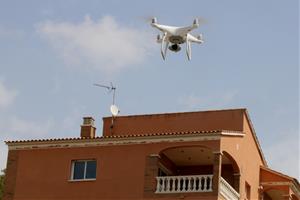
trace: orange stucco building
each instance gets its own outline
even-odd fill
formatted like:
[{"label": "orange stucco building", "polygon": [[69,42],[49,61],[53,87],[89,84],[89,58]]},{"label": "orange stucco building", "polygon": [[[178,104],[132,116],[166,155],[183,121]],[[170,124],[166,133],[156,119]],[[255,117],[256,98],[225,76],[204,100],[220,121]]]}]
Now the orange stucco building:
[{"label": "orange stucco building", "polygon": [[46,139],[23,141],[7,141],[8,149],[7,176],[5,180],[5,187],[4,200],[50,200],[54,199],[67,200],[96,200],[100,199],[109,200],[118,199],[127,200],[131,199],[160,200],[182,199],[191,200],[235,200],[240,199],[263,200],[300,199],[300,189],[299,182],[293,178],[275,171],[268,167],[255,132],[246,109],[225,110],[144,115],[109,117],[103,118],[103,136],[97,136],[92,117],[84,118],[79,138]]}]

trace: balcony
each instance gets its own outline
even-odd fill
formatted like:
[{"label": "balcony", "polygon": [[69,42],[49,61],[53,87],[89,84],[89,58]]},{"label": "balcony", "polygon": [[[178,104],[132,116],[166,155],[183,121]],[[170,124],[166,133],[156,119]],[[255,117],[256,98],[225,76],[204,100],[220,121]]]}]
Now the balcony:
[{"label": "balcony", "polygon": [[198,192],[211,192],[212,190],[212,179],[213,175],[197,175],[193,176],[172,176],[160,177],[156,177],[157,181],[156,193],[177,193]]},{"label": "balcony", "polygon": [[[155,194],[162,194],[183,193],[187,193],[208,192],[212,192],[213,190],[212,184],[213,176],[214,175],[195,175],[193,176],[172,176],[156,177],[157,183],[156,190]],[[239,200],[240,196],[238,192],[236,192],[234,188],[221,177],[219,185],[220,189],[220,193],[225,199],[232,200]]]},{"label": "balcony", "polygon": [[232,200],[239,200],[240,198],[240,194],[237,192],[235,190],[230,184],[226,182],[226,180],[221,177],[220,182],[220,193],[225,199]]},{"label": "balcony", "polygon": [[198,194],[212,197],[219,196],[223,197],[223,199],[238,200],[239,198],[239,184],[240,180],[239,173],[239,169],[235,161],[228,153],[224,152],[213,151],[207,147],[199,146],[180,146],[163,150],[158,154],[152,154],[148,157],[146,162],[144,191],[145,196],[154,197],[171,194],[174,196],[183,194],[194,196]]}]

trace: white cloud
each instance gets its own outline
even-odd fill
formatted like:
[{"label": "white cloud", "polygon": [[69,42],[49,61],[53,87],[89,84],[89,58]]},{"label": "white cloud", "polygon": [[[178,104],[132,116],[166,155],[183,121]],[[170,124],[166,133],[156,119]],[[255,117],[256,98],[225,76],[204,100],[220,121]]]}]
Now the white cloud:
[{"label": "white cloud", "polygon": [[204,100],[204,99],[193,94],[189,94],[191,95],[182,96],[184,97],[179,98],[178,102],[185,107],[189,108],[187,109],[192,109],[199,106]]},{"label": "white cloud", "polygon": [[[7,146],[2,142],[4,141],[0,141],[1,142],[0,147],[0,171],[5,168],[6,168],[7,156],[8,150]],[[1,175],[1,171],[0,173]]]},{"label": "white cloud", "polygon": [[191,94],[183,96],[178,99],[178,103],[184,107],[186,109],[200,109],[198,108],[205,109],[209,109],[214,108],[212,109],[224,108],[225,106],[229,106],[237,95],[239,93],[236,91],[230,91],[222,94],[220,94],[214,95],[216,94],[208,95],[198,96],[194,94]]},{"label": "white cloud", "polygon": [[46,21],[48,22],[40,23],[37,27],[37,31],[50,42],[68,64],[88,68],[98,69],[107,72],[114,72],[140,63],[145,60],[146,57],[153,44],[152,37],[145,31],[129,27],[121,26],[112,16],[106,16],[97,21],[93,21],[89,16],[86,16],[83,22],[79,23]]},{"label": "white cloud", "polygon": [[22,119],[18,117],[14,117],[2,116],[0,114],[0,170],[5,168],[6,167],[7,151],[7,147],[3,141],[14,140],[39,139],[46,138],[53,126],[53,124],[50,120],[43,122],[38,122],[27,120]]},{"label": "white cloud", "polygon": [[33,139],[40,138],[41,138],[49,133],[49,131],[52,125],[52,122],[49,120],[45,122],[35,122],[27,120],[22,119],[17,117],[12,117],[9,121],[8,123],[9,131],[12,134],[18,137],[23,137],[20,139],[35,138]]},{"label": "white cloud", "polygon": [[18,38],[22,38],[24,35],[25,34],[23,30],[19,30],[11,28],[5,27],[0,25],[0,39],[1,37],[6,38],[14,38],[14,39]]},{"label": "white cloud", "polygon": [[49,133],[53,127],[54,123],[50,120],[42,121],[35,121],[19,118],[21,117],[13,116],[0,116],[0,140],[13,140],[34,139],[39,139],[49,135]]},{"label": "white cloud", "polygon": [[8,89],[0,80],[0,108],[5,108],[9,106],[13,103],[14,100],[17,95],[18,92],[16,90]]},{"label": "white cloud", "polygon": [[293,131],[291,132],[287,132],[282,135],[282,139],[276,141],[278,142],[274,143],[273,143],[269,146],[267,146],[264,150],[268,163],[271,168],[279,171],[284,173],[288,175],[299,179],[300,177],[299,166],[300,157],[299,152],[300,137],[299,139],[298,131]]}]

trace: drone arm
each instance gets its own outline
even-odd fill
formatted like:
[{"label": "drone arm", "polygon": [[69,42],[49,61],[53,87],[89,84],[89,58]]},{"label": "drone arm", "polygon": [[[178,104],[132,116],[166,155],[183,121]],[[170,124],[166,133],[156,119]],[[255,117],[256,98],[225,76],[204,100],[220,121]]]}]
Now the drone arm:
[{"label": "drone arm", "polygon": [[187,40],[191,42],[200,43],[200,44],[203,43],[202,37],[201,33],[198,37],[196,37],[190,34],[187,34]]},{"label": "drone arm", "polygon": [[194,24],[189,26],[183,27],[181,27],[177,29],[178,32],[183,35],[187,34],[193,30],[197,28],[198,28],[199,25]]}]

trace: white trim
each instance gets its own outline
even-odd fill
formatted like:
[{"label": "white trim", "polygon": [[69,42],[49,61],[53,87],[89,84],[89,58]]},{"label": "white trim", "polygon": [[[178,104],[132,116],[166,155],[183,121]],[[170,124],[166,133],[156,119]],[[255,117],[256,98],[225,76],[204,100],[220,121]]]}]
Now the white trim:
[{"label": "white trim", "polygon": [[290,185],[291,187],[292,183],[288,182],[261,182],[261,185],[271,186],[270,185],[272,186],[277,185],[275,186],[282,185]]},{"label": "white trim", "polygon": [[84,166],[84,177],[83,175],[84,178],[82,179],[87,179],[86,176],[87,162],[88,161],[84,161],[85,165]]},{"label": "white trim", "polygon": [[219,191],[222,196],[227,200],[227,199],[230,200],[239,200],[240,198],[240,194],[236,191],[235,190],[226,180],[221,177],[220,180],[219,184],[220,188],[220,191]]},{"label": "white trim", "polygon": [[69,179],[68,182],[83,182],[96,181],[96,179]]},{"label": "white trim", "polygon": [[30,150],[34,149],[65,148],[90,147],[101,146],[124,145],[141,144],[147,144],[165,142],[192,142],[197,141],[216,140],[220,140],[222,134],[218,133],[211,133],[207,134],[198,134],[174,135],[152,136],[139,137],[117,138],[101,138],[97,139],[79,140],[73,140],[51,141],[40,141],[13,143],[7,143],[9,150]]},{"label": "white trim", "polygon": [[226,132],[221,132],[221,135],[226,136],[238,136],[243,137],[246,135],[244,133],[232,132],[228,132],[224,131]]},{"label": "white trim", "polygon": [[71,164],[71,173],[70,180],[74,180],[74,176],[73,178],[74,174],[74,162],[72,159]]}]

